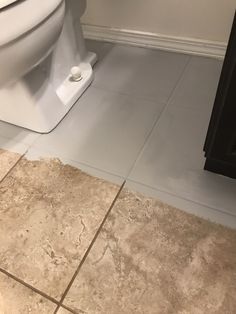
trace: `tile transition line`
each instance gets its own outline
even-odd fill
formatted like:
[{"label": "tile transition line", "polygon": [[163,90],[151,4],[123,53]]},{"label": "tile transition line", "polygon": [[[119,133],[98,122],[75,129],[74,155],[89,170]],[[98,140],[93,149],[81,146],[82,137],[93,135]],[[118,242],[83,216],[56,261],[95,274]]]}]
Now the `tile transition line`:
[{"label": "tile transition line", "polygon": [[170,94],[161,111],[154,122],[152,127],[148,133],[141,148],[140,149],[131,167],[130,168],[128,173],[125,179],[127,180],[131,174],[137,164],[137,163],[142,155],[148,142],[152,135],[154,130],[158,125],[159,124],[161,119],[164,115],[166,111],[167,111],[176,92],[182,81],[188,67],[192,59],[192,58],[190,55],[187,60],[175,85],[170,93]]}]

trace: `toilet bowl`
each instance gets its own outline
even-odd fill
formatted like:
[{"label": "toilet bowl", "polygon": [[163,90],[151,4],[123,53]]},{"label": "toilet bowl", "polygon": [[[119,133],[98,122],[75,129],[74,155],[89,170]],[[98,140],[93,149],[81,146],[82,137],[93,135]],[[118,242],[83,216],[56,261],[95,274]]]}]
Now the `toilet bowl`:
[{"label": "toilet bowl", "polygon": [[58,124],[77,100],[91,83],[93,78],[92,66],[96,60],[96,55],[86,50],[80,23],[80,17],[84,12],[86,5],[86,0],[41,0],[39,5],[39,0],[4,0],[6,5],[0,8],[0,120],[26,128],[41,133],[48,133]]}]

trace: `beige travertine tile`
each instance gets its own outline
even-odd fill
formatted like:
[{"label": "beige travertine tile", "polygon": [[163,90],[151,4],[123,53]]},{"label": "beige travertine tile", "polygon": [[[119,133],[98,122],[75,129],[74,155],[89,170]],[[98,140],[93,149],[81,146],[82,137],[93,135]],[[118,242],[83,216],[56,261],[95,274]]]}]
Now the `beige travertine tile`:
[{"label": "beige travertine tile", "polygon": [[71,314],[71,312],[70,312],[65,309],[61,307],[57,313],[58,314]]},{"label": "beige travertine tile", "polygon": [[64,304],[78,312],[89,314],[144,314],[165,314],[170,313],[177,314],[220,314],[224,313],[231,314],[235,313],[236,305],[236,232],[217,225],[188,214],[152,199],[123,190],[80,272],[79,273],[66,298]]},{"label": "beige travertine tile", "polygon": [[116,195],[119,190],[118,186],[90,176],[73,167],[62,164],[56,160],[29,161],[23,158],[6,179],[0,185],[0,213],[1,217],[0,226],[0,267],[11,273],[40,290],[55,298],[59,299],[67,286]]},{"label": "beige travertine tile", "polygon": [[30,289],[26,288],[26,287],[14,280],[4,274],[0,273],[0,313],[3,314],[29,314],[27,313],[34,314],[53,314],[56,308],[56,305]]},{"label": "beige travertine tile", "polygon": [[0,182],[9,171],[17,162],[21,157],[21,155],[17,153],[12,152],[4,150],[0,148]]}]

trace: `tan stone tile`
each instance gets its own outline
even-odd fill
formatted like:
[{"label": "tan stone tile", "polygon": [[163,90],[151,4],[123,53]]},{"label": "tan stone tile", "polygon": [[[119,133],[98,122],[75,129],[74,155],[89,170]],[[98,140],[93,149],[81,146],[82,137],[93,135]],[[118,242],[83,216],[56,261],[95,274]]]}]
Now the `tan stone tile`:
[{"label": "tan stone tile", "polygon": [[3,314],[29,314],[27,313],[34,314],[53,314],[56,308],[56,305],[43,297],[14,280],[10,278],[4,274],[0,273],[0,313]]},{"label": "tan stone tile", "polygon": [[0,185],[0,244],[0,267],[51,296],[59,299],[67,286],[96,232],[119,189],[118,186],[90,176],[71,166],[62,165],[58,160],[38,161],[29,161],[23,158],[7,178]]},{"label": "tan stone tile", "polygon": [[21,157],[21,155],[17,153],[12,152],[1,149],[0,150],[0,182],[9,171],[17,162]]},{"label": "tan stone tile", "polygon": [[230,230],[188,214],[152,199],[124,190],[120,196],[82,268],[79,273],[66,298],[64,304],[78,312],[89,314],[134,314],[163,314],[170,313],[193,314],[206,313],[210,314],[235,313],[236,305],[236,231]]},{"label": "tan stone tile", "polygon": [[61,307],[57,313],[58,314],[71,314],[71,312],[66,310],[67,309],[65,309]]}]

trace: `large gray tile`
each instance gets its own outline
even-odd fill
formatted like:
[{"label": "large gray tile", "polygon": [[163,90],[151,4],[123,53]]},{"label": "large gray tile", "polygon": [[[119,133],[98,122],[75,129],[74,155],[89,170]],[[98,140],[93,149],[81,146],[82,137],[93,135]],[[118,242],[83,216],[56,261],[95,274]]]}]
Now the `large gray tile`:
[{"label": "large gray tile", "polygon": [[169,107],[160,119],[133,170],[129,178],[133,180],[186,199],[236,215],[236,181],[232,179],[214,174],[203,170],[204,160],[203,146],[209,120],[209,115],[201,111],[197,108],[185,107]]},{"label": "large gray tile", "polygon": [[8,138],[0,136],[0,149],[1,149],[16,153],[23,155],[27,150],[29,146],[28,145],[18,141],[12,140]]},{"label": "large gray tile", "polygon": [[93,52],[97,54],[98,62],[96,63],[94,68],[96,72],[98,66],[100,63],[113,48],[115,44],[98,41],[86,39],[85,41],[87,50]]},{"label": "large gray tile", "polygon": [[32,144],[35,140],[35,139],[39,137],[39,134],[35,132],[13,125],[6,123],[7,122],[0,121],[0,136],[19,143],[23,143],[28,146]]},{"label": "large gray tile", "polygon": [[189,59],[189,56],[155,50],[133,47],[116,45],[107,53],[105,58],[102,59],[95,74],[95,78],[93,85],[114,91],[118,91],[137,97],[141,97],[160,102],[166,102],[169,98],[176,84],[180,78],[185,66]]},{"label": "large gray tile", "polygon": [[127,175],[156,120],[159,116],[164,105],[111,92],[107,92],[96,88],[91,87],[77,103],[68,115],[58,126],[54,131],[49,134],[41,136],[32,147],[38,150],[51,152],[51,156],[58,157],[64,157],[75,161],[84,163],[90,166],[124,177]]},{"label": "large gray tile", "polygon": [[222,66],[222,62],[218,60],[214,59],[198,57],[192,57],[180,82],[170,102],[171,106],[177,107],[182,106],[190,107],[198,109],[200,112],[204,111],[208,113],[211,112],[215,97]]}]

